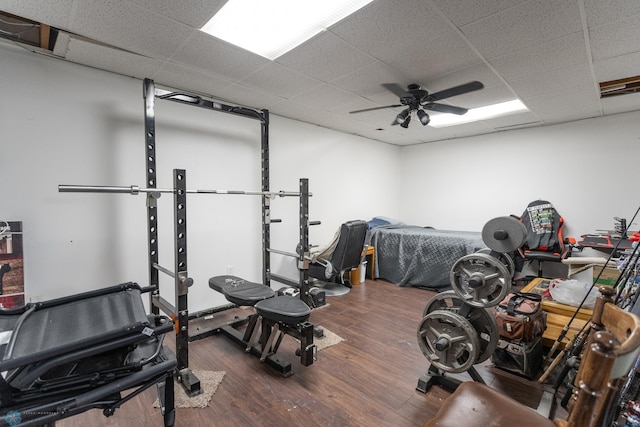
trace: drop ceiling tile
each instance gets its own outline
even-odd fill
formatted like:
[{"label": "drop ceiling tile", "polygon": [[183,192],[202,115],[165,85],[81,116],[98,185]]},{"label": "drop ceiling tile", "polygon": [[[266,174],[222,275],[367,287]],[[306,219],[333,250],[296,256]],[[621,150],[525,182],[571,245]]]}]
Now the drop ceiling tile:
[{"label": "drop ceiling tile", "polygon": [[274,106],[286,101],[285,99],[272,94],[266,93],[254,88],[235,83],[221,91],[216,95],[221,97],[221,100],[227,100],[231,103],[256,109],[270,109]]},{"label": "drop ceiling tile", "polygon": [[635,52],[630,54],[620,56],[602,61],[594,61],[593,66],[598,82],[602,82],[640,75],[640,52]]},{"label": "drop ceiling tile", "polygon": [[539,118],[532,112],[522,112],[520,113],[513,114],[482,121],[488,126],[495,130],[504,130],[522,127],[538,126],[542,124]]},{"label": "drop ceiling tile", "polygon": [[530,0],[460,28],[469,40],[485,58],[494,58],[574,33],[582,30],[579,9],[575,2],[551,0]]},{"label": "drop ceiling tile", "polygon": [[588,68],[583,65],[576,66],[560,69],[515,79],[508,82],[515,92],[524,97],[565,92],[570,88],[591,86],[595,89],[596,85]]},{"label": "drop ceiling tile", "polygon": [[307,104],[301,103],[294,101],[288,100],[273,106],[270,110],[275,114],[285,117],[309,123],[316,124],[323,126],[333,123],[336,120],[334,115],[330,113],[317,108],[312,107]]},{"label": "drop ceiling tile", "polygon": [[178,64],[170,63],[165,63],[156,73],[153,77],[159,84],[163,84],[172,88],[188,91],[193,91],[199,94],[208,95],[223,102],[225,100],[219,98],[220,94],[227,90],[234,84],[232,81],[216,75],[204,73],[184,67]]},{"label": "drop ceiling tile", "polygon": [[591,28],[617,21],[628,17],[640,14],[640,2],[636,0],[584,0],[584,5],[588,26]]},{"label": "drop ceiling tile", "polygon": [[123,0],[102,0],[100,1],[88,2],[80,1],[75,3],[75,14],[70,26],[70,30],[82,36],[140,54],[162,59],[166,59],[181,46],[194,30],[185,25],[158,14],[150,12]]},{"label": "drop ceiling tile", "polygon": [[[396,109],[388,108],[377,110],[353,114],[349,114],[349,118],[352,122],[362,123],[363,125],[367,125],[373,128],[387,128],[391,126],[397,115],[401,110],[400,108]],[[350,108],[349,111],[353,111]]]},{"label": "drop ceiling tile", "polygon": [[523,101],[528,108],[536,113],[546,124],[563,122],[580,119],[594,117],[601,115],[599,99],[597,92],[593,85],[584,85],[586,86],[573,88],[567,91],[551,94],[523,97]]},{"label": "drop ceiling tile", "polygon": [[481,121],[477,121],[479,122],[474,122],[453,126],[446,128],[451,133],[456,137],[464,137],[481,134],[492,132],[493,128],[489,126],[485,123]]},{"label": "drop ceiling tile", "polygon": [[482,62],[466,68],[443,74],[432,77],[424,83],[424,87],[433,92],[442,90],[472,81],[479,81],[485,86],[485,90],[490,87],[497,86],[503,86],[503,82],[497,74],[486,64]]},{"label": "drop ceiling tile", "polygon": [[72,62],[142,79],[153,75],[162,64],[156,60],[99,44],[92,43],[84,39],[79,39],[72,36],[69,40],[65,58]]},{"label": "drop ceiling tile", "polygon": [[[634,111],[640,111],[640,93],[636,93],[630,94],[604,98],[600,100],[605,114],[613,114]],[[640,112],[638,115],[638,119],[640,119]]]},{"label": "drop ceiling tile", "polygon": [[68,29],[70,24],[70,19],[72,15],[74,0],[3,0],[0,6],[0,10],[25,18],[38,22],[41,22],[57,28]]},{"label": "drop ceiling tile", "polygon": [[401,73],[383,63],[377,61],[369,65],[342,76],[330,82],[333,85],[342,89],[359,95],[366,98],[383,93],[387,93],[387,90],[381,85],[385,83],[394,83],[406,81],[406,77]]},{"label": "drop ceiling tile", "polygon": [[434,39],[428,40],[417,37],[414,42],[406,44],[403,49],[399,49],[384,61],[392,67],[404,70],[408,77],[415,81],[427,81],[432,76],[443,74],[459,69],[464,69],[480,63],[481,59],[477,56],[464,40],[452,33]]},{"label": "drop ceiling tile", "polygon": [[640,14],[632,17],[594,28],[590,30],[590,42],[594,61],[625,55],[639,51],[640,47]]},{"label": "drop ceiling tile", "polygon": [[547,72],[553,70],[571,67],[579,65],[588,70],[588,58],[582,32],[578,32],[567,36],[556,39],[489,60],[494,69],[508,82]]},{"label": "drop ceiling tile", "polygon": [[330,32],[322,32],[298,47],[276,59],[278,63],[324,82],[329,82],[351,72],[365,67],[375,62],[374,59],[351,46]]},{"label": "drop ceiling tile", "polygon": [[452,23],[459,27],[469,24],[497,13],[502,12],[527,0],[484,0],[481,2],[474,2],[443,0],[431,0]]},{"label": "drop ceiling tile", "polygon": [[263,91],[276,94],[283,97],[289,98],[309,90],[322,84],[322,82],[292,70],[275,62],[269,62],[239,82],[243,84],[260,89]]},{"label": "drop ceiling tile", "polygon": [[402,145],[415,145],[421,143],[438,141],[456,138],[455,127],[435,128],[430,126],[426,126],[419,135],[417,135],[413,141],[407,141]]},{"label": "drop ceiling tile", "polygon": [[245,78],[270,62],[269,60],[200,31],[194,31],[188,42],[172,56],[171,61],[184,64],[205,73],[213,73],[237,82]]},{"label": "drop ceiling tile", "polygon": [[200,28],[214,16],[228,0],[183,0],[179,1],[171,0],[130,0],[134,3],[150,11],[155,12],[195,28]]},{"label": "drop ceiling tile", "polygon": [[327,84],[322,84],[311,89],[296,96],[292,97],[292,101],[302,104],[311,106],[316,109],[319,109],[331,112],[342,105],[352,103],[358,100],[359,97],[343,90]]},{"label": "drop ceiling tile", "polygon": [[430,5],[426,2],[418,0],[389,0],[385,1],[375,1],[357,13],[346,18],[330,28],[331,32],[358,49],[384,61],[395,54],[398,50],[402,51],[407,46],[415,42],[416,38],[430,40],[452,32],[451,28],[435,11],[431,11]]}]

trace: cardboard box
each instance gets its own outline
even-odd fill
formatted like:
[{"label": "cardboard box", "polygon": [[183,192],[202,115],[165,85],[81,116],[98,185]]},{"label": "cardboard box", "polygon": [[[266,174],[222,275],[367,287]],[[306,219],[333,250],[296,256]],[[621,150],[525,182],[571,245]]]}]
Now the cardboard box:
[{"label": "cardboard box", "polygon": [[614,286],[620,275],[620,271],[614,267],[606,267],[603,269],[600,267],[593,267],[593,278],[594,280],[600,275],[599,279],[597,280],[596,285]]}]

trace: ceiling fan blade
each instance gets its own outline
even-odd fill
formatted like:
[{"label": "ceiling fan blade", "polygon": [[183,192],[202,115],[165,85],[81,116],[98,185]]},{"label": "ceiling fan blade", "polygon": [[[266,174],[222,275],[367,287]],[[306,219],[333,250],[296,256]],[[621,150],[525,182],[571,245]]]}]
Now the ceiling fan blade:
[{"label": "ceiling fan blade", "polygon": [[430,102],[435,101],[441,100],[455,96],[460,95],[485,88],[481,82],[477,81],[473,81],[471,82],[457,86],[437,92],[428,95],[426,101]]},{"label": "ceiling fan blade", "polygon": [[435,103],[426,104],[423,108],[429,110],[436,111],[444,113],[448,113],[460,115],[464,114],[469,110],[464,108],[453,106],[442,104]]},{"label": "ceiling fan blade", "polygon": [[393,83],[383,83],[382,86],[400,98],[410,95],[411,94],[407,92],[407,89],[397,84]]},{"label": "ceiling fan blade", "polygon": [[394,108],[404,106],[401,104],[397,104],[393,105],[390,105],[365,109],[357,110],[348,112],[351,114],[364,112],[377,110],[389,108]]}]

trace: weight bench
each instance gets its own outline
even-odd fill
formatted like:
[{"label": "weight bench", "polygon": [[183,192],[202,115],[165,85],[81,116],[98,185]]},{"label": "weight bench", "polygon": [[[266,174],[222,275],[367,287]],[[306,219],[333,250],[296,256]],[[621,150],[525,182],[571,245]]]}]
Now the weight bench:
[{"label": "weight bench", "polygon": [[[20,308],[0,310],[0,426],[28,426],[53,425],[55,421],[97,408],[103,409],[104,416],[111,416],[118,407],[148,388],[157,385],[162,408],[164,425],[173,426],[175,421],[174,398],[174,375],[177,362],[174,355],[163,344],[164,334],[173,330],[173,323],[165,316],[146,315],[140,294],[152,288],[142,289],[135,283],[126,283],[121,285],[44,302],[30,303]],[[128,390],[126,397],[120,394]]]},{"label": "weight bench", "polygon": [[[303,301],[296,297],[285,295],[278,295],[269,287],[258,283],[250,282],[235,276],[223,275],[210,278],[209,283],[210,288],[223,294],[228,301],[238,306],[252,306],[256,311],[247,318],[221,327],[220,331],[242,346],[247,353],[252,353],[287,377],[293,374],[290,363],[282,359],[276,354],[285,334],[291,335],[300,341],[300,347],[296,352],[302,365],[307,366],[311,365],[316,357],[316,347],[313,343],[313,324],[308,321],[311,310]],[[248,325],[242,334],[236,327],[244,324]]]}]

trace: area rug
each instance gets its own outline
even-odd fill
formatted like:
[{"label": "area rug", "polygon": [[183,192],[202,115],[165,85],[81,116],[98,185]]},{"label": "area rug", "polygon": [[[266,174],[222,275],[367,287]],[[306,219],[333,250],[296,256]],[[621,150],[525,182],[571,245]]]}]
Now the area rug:
[{"label": "area rug", "polygon": [[318,351],[320,351],[339,343],[343,341],[344,339],[336,334],[323,327],[321,327],[323,330],[323,337],[317,338],[319,337],[314,337],[314,343],[316,346]]},{"label": "area rug", "polygon": [[[175,408],[203,408],[207,406],[213,395],[216,391],[223,378],[226,373],[225,371],[215,371],[193,370],[193,374],[200,380],[200,385],[203,392],[198,395],[192,397],[188,397],[184,389],[180,383],[176,381],[175,386]],[[153,406],[157,408],[160,407],[159,401],[157,398]]]}]

